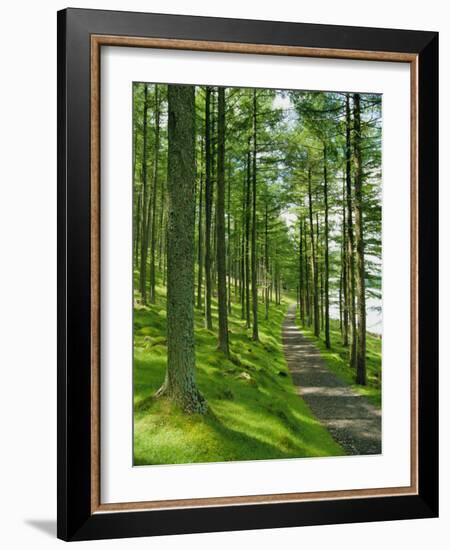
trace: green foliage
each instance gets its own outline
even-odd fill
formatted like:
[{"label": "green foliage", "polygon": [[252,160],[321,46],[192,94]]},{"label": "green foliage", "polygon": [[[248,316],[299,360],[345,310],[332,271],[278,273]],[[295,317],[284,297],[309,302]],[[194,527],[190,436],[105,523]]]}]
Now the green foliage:
[{"label": "green foliage", "polygon": [[[305,317],[316,322],[320,338],[315,338],[308,329],[304,332],[318,345],[329,368],[378,405],[381,401],[381,339],[367,333],[367,387],[354,385],[355,373],[349,366],[349,349],[343,346],[338,322],[331,319],[331,350],[326,350],[323,340],[326,315],[325,287],[329,289],[330,316],[347,318],[346,327],[366,316],[356,306],[370,299],[367,312],[381,309],[381,95],[361,94],[361,133],[352,113],[355,94],[236,88],[225,88],[224,155],[219,150],[218,87],[195,86],[195,180],[193,193],[181,193],[178,215],[195,214],[194,231],[189,242],[195,244],[195,261],[192,272],[195,276],[195,333],[197,385],[209,405],[207,415],[185,414],[166,398],[153,398],[163,382],[167,364],[166,305],[169,194],[167,185],[169,153],[168,130],[168,86],[137,83],[133,86],[134,208],[134,251],[135,279],[146,279],[145,243],[149,230],[156,245],[152,255],[157,277],[156,302],[144,307],[145,284],[135,295],[134,428],[135,464],[155,464],[338,455],[343,452],[295,392],[282,352],[281,327],[287,301],[300,301],[308,311]],[[359,205],[365,258],[357,280],[362,295],[356,296],[349,274],[353,254],[349,234],[354,236],[356,179],[362,185],[362,201]],[[228,315],[230,351],[229,359],[217,350],[218,333],[217,302],[218,287],[224,288]],[[211,280],[213,327],[211,331],[205,329],[206,282]],[[219,218],[217,209],[219,182],[225,211]],[[149,105],[145,141],[143,119],[145,94]],[[225,230],[225,261],[218,262],[217,250],[223,251],[223,230]],[[252,327],[258,328],[255,318],[259,319],[259,342],[252,341]],[[151,201],[154,213],[151,225],[146,224]],[[361,170],[356,178],[355,158],[361,159]],[[159,96],[160,118],[154,114]],[[258,301],[257,317],[251,306]],[[143,184],[145,171],[152,176]],[[346,221],[353,216],[353,230]],[[222,225],[219,243],[218,219]]]}]

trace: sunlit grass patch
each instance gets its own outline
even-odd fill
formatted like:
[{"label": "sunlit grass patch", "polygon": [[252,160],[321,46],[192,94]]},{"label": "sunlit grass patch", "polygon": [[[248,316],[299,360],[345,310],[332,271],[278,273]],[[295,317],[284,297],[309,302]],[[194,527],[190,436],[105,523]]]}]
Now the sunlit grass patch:
[{"label": "sunlit grass patch", "polygon": [[282,349],[281,329],[287,306],[286,302],[279,306],[271,305],[269,319],[264,321],[264,309],[260,306],[260,342],[252,342],[250,329],[246,329],[239,304],[234,304],[229,318],[230,340],[230,359],[225,358],[217,349],[217,308],[214,302],[213,315],[214,331],[205,330],[202,311],[195,310],[195,323],[197,374],[198,386],[208,402],[207,415],[187,415],[165,398],[156,399],[152,397],[164,380],[167,354],[166,319],[160,312],[165,309],[165,297],[158,293],[156,305],[135,309],[134,364],[134,461],[136,465],[288,458],[341,455],[345,453],[313,415],[303,400],[297,395],[288,370]]}]

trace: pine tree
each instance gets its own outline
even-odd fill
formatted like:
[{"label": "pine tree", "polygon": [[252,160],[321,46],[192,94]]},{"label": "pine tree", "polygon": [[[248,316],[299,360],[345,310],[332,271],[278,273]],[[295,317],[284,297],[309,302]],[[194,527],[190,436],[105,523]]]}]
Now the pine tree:
[{"label": "pine tree", "polygon": [[195,207],[194,196],[195,174],[195,88],[191,86],[168,85],[168,175],[167,186],[169,198],[168,242],[167,317],[167,350],[168,356],[165,382],[158,392],[156,396],[166,395],[188,413],[205,413],[207,404],[196,386],[195,373],[194,319],[193,308],[194,284],[194,213]]}]

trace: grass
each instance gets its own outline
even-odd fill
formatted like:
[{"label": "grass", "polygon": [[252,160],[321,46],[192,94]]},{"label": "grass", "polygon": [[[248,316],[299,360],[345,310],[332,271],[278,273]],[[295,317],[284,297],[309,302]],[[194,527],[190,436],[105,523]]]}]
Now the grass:
[{"label": "grass", "polygon": [[[281,328],[288,302],[276,307],[272,305],[269,320],[265,321],[262,306],[259,312],[260,320],[260,343],[255,343],[241,318],[239,305],[234,305],[229,319],[231,359],[226,359],[217,349],[216,333],[204,329],[202,312],[196,310],[195,328],[196,344],[197,383],[208,403],[208,412],[204,415],[186,415],[166,398],[155,399],[153,395],[163,382],[166,365],[166,309],[164,289],[159,286],[156,304],[149,307],[135,305],[134,326],[134,465],[193,463],[344,455],[344,451],[312,414],[305,402],[296,394],[282,351]],[[214,327],[217,327],[217,306],[213,303]]]},{"label": "grass", "polygon": [[382,339],[367,332],[366,342],[367,348],[366,363],[367,385],[362,386],[355,383],[355,372],[349,365],[349,348],[342,345],[342,340],[338,321],[330,318],[330,337],[331,349],[326,348],[323,337],[318,338],[314,335],[312,327],[302,327],[299,319],[297,315],[297,324],[304,335],[318,347],[322,356],[330,370],[336,374],[340,379],[350,384],[355,391],[360,394],[365,396],[369,401],[378,407],[381,407],[381,373]]}]

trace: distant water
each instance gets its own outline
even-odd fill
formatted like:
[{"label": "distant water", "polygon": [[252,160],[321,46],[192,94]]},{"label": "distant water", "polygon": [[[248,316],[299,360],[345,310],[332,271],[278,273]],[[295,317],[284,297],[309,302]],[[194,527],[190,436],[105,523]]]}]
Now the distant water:
[{"label": "distant water", "polygon": [[[381,300],[377,299],[369,298],[366,303],[366,327],[367,331],[378,335],[382,335],[382,317]],[[334,319],[339,319],[339,310],[337,305],[330,305],[330,317]]]}]

